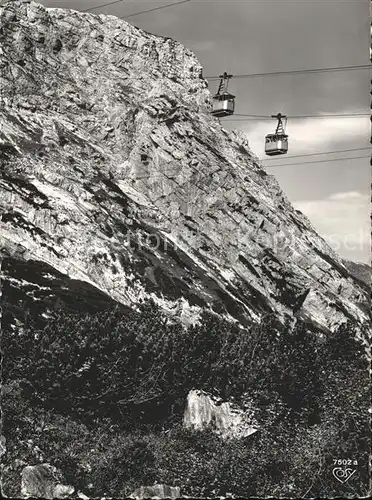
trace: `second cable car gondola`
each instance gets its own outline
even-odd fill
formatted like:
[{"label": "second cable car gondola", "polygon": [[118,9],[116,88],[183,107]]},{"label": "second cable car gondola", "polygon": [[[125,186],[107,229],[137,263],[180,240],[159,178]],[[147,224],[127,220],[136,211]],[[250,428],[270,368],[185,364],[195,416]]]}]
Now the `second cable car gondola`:
[{"label": "second cable car gondola", "polygon": [[[279,113],[271,116],[278,119],[278,124],[276,130],[274,134],[268,134],[265,139],[265,151],[266,155],[273,156],[277,155],[286,154],[288,150],[288,136],[285,132],[285,128],[287,117]],[[283,126],[283,119],[285,120],[285,124]]]},{"label": "second cable car gondola", "polygon": [[228,92],[228,84],[230,79],[234,75],[230,75],[225,72],[220,77],[220,82],[219,87],[217,92],[213,98],[213,107],[211,113],[214,116],[219,117],[223,117],[231,115],[234,113],[235,105],[235,96]]}]

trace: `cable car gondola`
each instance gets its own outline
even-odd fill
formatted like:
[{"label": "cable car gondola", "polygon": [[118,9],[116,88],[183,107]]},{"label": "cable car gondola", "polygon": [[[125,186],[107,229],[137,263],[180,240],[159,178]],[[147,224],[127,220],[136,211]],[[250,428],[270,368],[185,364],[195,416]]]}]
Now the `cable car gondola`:
[{"label": "cable car gondola", "polygon": [[[279,113],[271,116],[278,119],[278,124],[276,130],[274,134],[268,134],[265,139],[265,151],[266,155],[273,156],[277,155],[286,154],[288,150],[288,135],[285,134],[285,128],[287,117]],[[285,125],[283,125],[283,118],[285,121]]]},{"label": "cable car gondola", "polygon": [[217,92],[213,98],[213,107],[211,113],[214,116],[219,117],[223,117],[231,115],[234,113],[235,103],[235,96],[228,92],[228,84],[230,79],[234,75],[228,75],[226,71],[224,74],[220,76],[220,82],[219,87]]}]

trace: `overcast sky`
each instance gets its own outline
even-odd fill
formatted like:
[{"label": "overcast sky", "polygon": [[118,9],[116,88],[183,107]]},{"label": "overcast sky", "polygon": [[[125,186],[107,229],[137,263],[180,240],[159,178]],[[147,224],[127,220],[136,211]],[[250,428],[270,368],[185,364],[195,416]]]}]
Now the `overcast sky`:
[{"label": "overcast sky", "polygon": [[[129,21],[150,32],[176,39],[194,51],[203,65],[205,76],[219,74],[226,70],[233,74],[242,74],[368,64],[370,43],[369,0],[192,0],[181,5],[133,17]],[[238,128],[246,133],[251,147],[267,166],[274,165],[266,170],[275,175],[283,189],[294,205],[308,216],[318,231],[343,257],[370,263],[370,175],[369,158],[297,165],[300,162],[369,155],[369,151],[365,150],[290,160],[288,156],[329,151],[370,147],[370,121],[368,116],[348,118],[288,119],[287,131],[289,138],[289,153],[274,160],[264,156],[264,136],[275,129],[274,121],[223,121],[227,129]],[[278,76],[231,80],[230,90],[237,96],[236,114],[270,115],[279,112],[289,115],[314,115],[370,112],[370,69],[344,72]],[[118,4],[99,8],[92,12],[124,16],[147,9],[175,2],[177,0],[124,0]],[[114,0],[40,0],[46,6],[85,10]],[[273,166],[290,163],[295,165]],[[211,92],[215,83],[211,81]]]}]

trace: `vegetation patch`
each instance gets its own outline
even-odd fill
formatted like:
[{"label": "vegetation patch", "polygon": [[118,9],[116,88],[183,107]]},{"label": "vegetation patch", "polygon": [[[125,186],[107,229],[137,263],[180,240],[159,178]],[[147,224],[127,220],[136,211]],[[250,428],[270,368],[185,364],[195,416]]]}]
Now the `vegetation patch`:
[{"label": "vegetation patch", "polygon": [[[362,345],[355,339],[356,328],[350,323],[333,334],[323,335],[303,324],[279,326],[270,316],[260,326],[252,325],[244,330],[205,312],[199,325],[186,328],[170,322],[153,302],[145,302],[137,312],[116,309],[92,313],[64,310],[55,311],[43,327],[34,321],[31,312],[26,329],[16,331],[6,324],[2,334],[3,368],[2,410],[3,414],[3,432],[7,441],[7,451],[3,459],[2,488],[6,496],[20,496],[20,472],[22,465],[49,462],[62,469],[70,484],[91,497],[109,496],[126,497],[138,486],[157,482],[181,487],[182,494],[192,496],[277,496],[296,497],[301,491],[305,497],[344,496],[345,490],[335,482],[331,472],[333,458],[341,456],[358,460],[358,477],[352,485],[360,496],[367,495],[369,446],[368,433],[369,380],[368,363]],[[253,435],[241,440],[222,441],[210,431],[192,432],[181,427],[188,392],[196,387],[241,405],[253,407],[260,429]]]}]

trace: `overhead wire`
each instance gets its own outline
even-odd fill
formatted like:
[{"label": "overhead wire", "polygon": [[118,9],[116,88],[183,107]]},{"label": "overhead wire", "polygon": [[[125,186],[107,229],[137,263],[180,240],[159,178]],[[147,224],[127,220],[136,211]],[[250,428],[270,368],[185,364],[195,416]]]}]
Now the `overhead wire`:
[{"label": "overhead wire", "polygon": [[192,0],[181,0],[181,1],[170,3],[172,4],[166,4],[166,5],[153,8],[138,12],[125,16],[121,16],[120,19],[128,19],[135,16],[141,15],[147,13],[156,11],[171,7],[173,7],[186,3],[190,2]]},{"label": "overhead wire", "polygon": [[[288,118],[293,119],[317,118],[336,117],[348,117],[365,116],[369,116],[369,113],[352,113],[348,114],[334,114],[312,115],[288,115]],[[236,121],[236,122],[249,120],[254,119],[270,120],[273,118],[268,115],[239,114],[238,114],[233,115],[240,118],[225,118],[224,121]],[[161,9],[172,6],[175,6],[182,3],[190,2],[192,0],[183,0],[183,1],[165,5],[144,11],[140,13],[150,12],[149,11]],[[120,3],[125,0],[116,0],[116,1],[103,4],[87,9],[82,12],[86,12],[104,6]],[[127,77],[125,78],[134,79],[141,78],[143,77]],[[314,71],[312,70],[304,70],[307,71]]]},{"label": "overhead wire", "polygon": [[[371,64],[364,65],[355,65],[347,66],[329,67],[294,70],[280,71],[259,73],[241,74],[232,75],[234,79],[246,78],[251,78],[267,76],[301,74],[331,72],[349,71],[352,70],[371,69]],[[130,14],[126,16],[117,17],[121,19],[125,19],[144,14],[164,9],[191,2],[193,0],[182,0],[179,1],[149,9]],[[104,3],[81,11],[82,12],[89,12],[107,6],[121,3],[125,0],[116,0]],[[203,77],[204,79],[211,80],[219,79],[220,75]]]},{"label": "overhead wire", "polygon": [[[261,165],[261,168],[266,168],[287,166],[296,165],[304,165],[317,163],[321,163],[333,161],[339,161],[352,160],[364,158],[370,158],[370,156],[355,156],[357,157],[342,158],[308,162],[302,163],[292,163],[276,165]],[[179,174],[165,172],[161,172],[157,174],[140,177],[133,179],[135,181],[151,180],[161,178],[165,178],[169,180],[174,181]],[[210,174],[202,174],[201,179],[205,178]],[[193,170],[193,174],[201,172],[197,170]],[[260,160],[261,164],[264,160]]]},{"label": "overhead wire", "polygon": [[[259,73],[243,74],[236,74],[231,77],[235,79],[246,78],[251,78],[267,76],[274,76],[285,75],[300,74],[319,73],[336,72],[358,70],[367,69],[371,69],[371,63],[366,65],[361,65],[343,66],[333,67],[315,68],[298,70],[294,70],[280,71]],[[216,80],[220,79],[220,76],[216,75],[212,76],[203,77],[208,80]]]},{"label": "overhead wire", "polygon": [[[352,66],[329,67],[321,68],[316,68],[301,70],[278,71],[274,72],[243,74],[234,75],[234,78],[249,78],[269,76],[315,73],[338,72],[342,71],[357,70],[371,68],[371,65],[356,65]],[[335,161],[341,161],[368,158],[371,156],[355,156],[357,157],[337,158],[319,160],[308,162],[267,165],[267,167],[277,167],[295,165],[302,165]],[[345,117],[366,116],[370,113],[351,113],[349,114],[335,114],[313,115],[288,115],[288,118],[293,119],[318,118],[335,117]],[[156,11],[190,2],[192,0],[183,0],[160,6],[118,18],[124,19],[151,12]],[[355,151],[370,149],[371,148],[353,148],[353,149],[334,151],[306,154],[287,157],[287,159],[297,158],[327,154],[334,154]],[[235,114],[240,119],[228,118],[227,121],[245,121],[244,118],[249,119],[273,119],[268,115]],[[86,9],[80,12],[89,12],[107,6],[122,3],[124,0],[117,0],[105,3]],[[211,77],[205,77],[205,79],[219,79],[221,76],[213,76]],[[275,160],[279,158],[271,158],[263,161]]]},{"label": "overhead wire", "polygon": [[[286,115],[288,119],[292,119],[325,118],[337,117],[338,118],[346,118],[364,116],[370,116],[370,113],[351,113],[339,114],[334,114],[309,115]],[[230,121],[243,122],[251,120],[272,120],[272,117],[268,115],[261,115],[239,114],[233,114],[240,118],[225,118],[224,121]]]},{"label": "overhead wire", "polygon": [[[262,73],[240,74],[233,75],[233,78],[237,79],[244,78],[251,78],[267,76],[274,76],[285,75],[314,73],[335,72],[356,70],[371,69],[371,64],[365,65],[356,65],[346,66],[330,67],[316,68],[297,70],[293,70],[269,72]],[[182,0],[180,1],[137,12],[126,16],[117,16],[121,19],[127,19],[135,16],[160,10],[191,2],[191,0]],[[89,12],[96,9],[122,2],[124,0],[114,0],[116,1],[110,2],[86,9],[81,12]],[[220,75],[215,75],[203,78],[210,80],[220,79]]]},{"label": "overhead wire", "polygon": [[[329,159],[305,162],[295,163],[289,163],[277,165],[260,165],[264,168],[279,167],[283,166],[300,165],[304,165],[318,163],[323,163],[333,161],[340,161],[360,159],[371,158],[370,156],[357,156],[353,157],[348,157]],[[139,181],[147,179],[163,178],[164,177],[170,180],[174,180],[179,174],[168,172],[161,172],[154,175],[150,175],[139,177],[133,180]],[[311,156],[317,154],[330,154],[342,152],[354,151],[354,149],[347,150],[343,150],[331,152],[317,153],[311,154],[299,155],[298,157],[307,156]],[[355,148],[355,150],[370,149],[368,148]],[[201,178],[205,177],[210,174],[202,174]],[[286,159],[297,158],[297,156],[293,156]],[[193,173],[199,173],[199,170],[194,170]],[[259,160],[261,163],[268,160]]]},{"label": "overhead wire", "polygon": [[[314,153],[309,153],[300,155],[290,156],[286,157],[286,161],[287,160],[294,158],[298,158],[305,157],[322,155],[335,154],[349,152],[365,150],[371,150],[372,146],[368,147],[358,148],[344,149],[346,150],[338,150],[322,152]],[[278,159],[280,158],[269,158],[264,161],[273,161]]]},{"label": "overhead wire", "polygon": [[[366,65],[357,65],[333,67],[313,68],[309,69],[280,71],[260,73],[240,74],[233,75],[234,79],[270,76],[315,73],[334,72],[368,69],[371,69],[371,64]],[[145,10],[130,14],[126,16],[116,16],[120,19],[128,19],[135,16],[160,10],[191,2],[193,0],[182,0],[179,1]],[[113,1],[98,5],[82,11],[80,12],[89,12],[96,9],[120,3],[121,3],[125,0],[115,0]],[[214,76],[202,77],[207,80],[215,80],[221,77],[216,75]]]},{"label": "overhead wire", "polygon": [[[172,7],[186,3],[190,2],[192,0],[180,0],[182,1],[175,2],[161,6],[156,7],[137,12],[124,16],[116,16],[120,19],[127,19],[140,15]],[[104,7],[120,3],[124,0],[116,0],[111,2],[110,2],[86,9],[80,12],[88,12]]]},{"label": "overhead wire", "polygon": [[[301,166],[303,166],[311,164],[322,163],[326,162],[343,161],[349,160],[364,159],[371,158],[371,156],[357,156],[353,157],[337,158],[321,160],[307,162],[293,163],[278,164],[272,165],[264,165],[262,166],[270,168],[274,167],[293,166],[303,165]],[[260,161],[264,161],[266,160],[262,160]]]},{"label": "overhead wire", "polygon": [[104,7],[116,4],[119,3],[121,3],[125,0],[117,0],[113,1],[102,4],[83,10],[79,11],[84,13],[86,12],[90,12],[90,11],[98,9]]},{"label": "overhead wire", "polygon": [[[296,74],[323,73],[360,70],[371,68],[371,65],[354,65],[352,66],[326,67],[322,68],[316,68],[301,70],[295,70],[281,71],[261,73],[243,74],[234,75],[234,78],[251,78],[267,76],[292,75]],[[287,116],[290,118],[295,119],[337,117],[346,117],[365,116],[369,113],[351,113],[349,114],[308,115]],[[160,10],[190,2],[192,0],[181,0],[181,1],[161,6],[120,17],[126,19],[139,15]],[[358,156],[346,158],[318,160],[309,162],[302,163],[277,164],[271,166],[279,167],[279,166],[311,164],[318,163],[322,163],[330,161],[340,161],[367,158],[371,158],[368,156]],[[331,154],[335,154],[356,151],[366,150],[371,148],[353,148],[345,150],[323,152],[300,155],[289,157],[287,159],[313,156]],[[270,119],[273,117],[266,115],[253,115],[237,114],[234,116],[255,119]],[[94,9],[118,3],[120,3],[124,0],[118,0],[94,7]],[[211,80],[220,78],[220,76],[204,77]],[[245,121],[238,118],[236,121]],[[93,9],[86,9],[88,11]],[[272,158],[269,160],[276,160]]]}]

